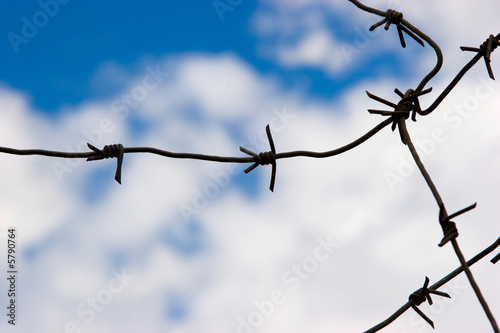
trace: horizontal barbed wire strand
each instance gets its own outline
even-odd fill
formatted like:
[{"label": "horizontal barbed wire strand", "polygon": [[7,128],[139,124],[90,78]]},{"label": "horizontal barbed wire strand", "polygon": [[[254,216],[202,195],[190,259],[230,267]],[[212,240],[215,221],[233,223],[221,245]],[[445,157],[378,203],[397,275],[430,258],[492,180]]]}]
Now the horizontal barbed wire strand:
[{"label": "horizontal barbed wire strand", "polygon": [[[259,158],[263,155],[253,153],[240,146],[240,149],[244,152],[253,156],[249,157],[231,157],[193,153],[178,153],[151,147],[123,147],[122,155],[132,153],[147,153],[159,155],[164,157],[182,159],[191,159],[227,163],[256,163],[259,165],[264,165],[269,164]],[[94,151],[88,152],[65,152],[40,149],[18,149],[6,147],[0,147],[0,153],[4,153],[16,155],[37,155],[61,158],[85,158],[89,161],[106,158],[118,157],[120,155],[115,151],[110,154],[103,152],[112,145],[104,146],[103,150],[100,150],[88,143],[88,147]],[[393,122],[393,118],[388,118],[377,125],[361,137],[339,148],[328,151],[320,152],[299,150],[295,151],[279,153],[271,152],[275,159],[291,158],[296,157],[327,158],[343,153],[356,147],[370,138],[382,129]],[[121,164],[121,160],[117,166],[117,175],[115,178],[120,184]],[[273,192],[275,175],[275,170],[271,178],[271,183],[270,190]],[[256,165],[244,171],[247,173],[257,166]],[[272,148],[274,145],[271,137],[268,137]],[[265,130],[270,133],[270,129],[268,124]]]},{"label": "horizontal barbed wire strand", "polygon": [[[223,156],[194,153],[178,153],[151,147],[124,147],[124,153],[149,153],[171,158],[186,159],[192,159],[228,163],[248,163],[255,162],[255,158],[251,157],[227,157]],[[346,145],[339,148],[327,151],[321,152],[300,150],[288,152],[276,153],[276,159],[299,157],[326,158],[340,154],[353,148],[364,142],[386,126],[392,123],[393,119],[388,118],[361,137]],[[5,147],[0,147],[0,153],[4,153],[16,155],[38,155],[51,157],[68,158],[86,158],[99,156],[99,154],[92,152],[67,152],[38,149],[20,149]]]}]

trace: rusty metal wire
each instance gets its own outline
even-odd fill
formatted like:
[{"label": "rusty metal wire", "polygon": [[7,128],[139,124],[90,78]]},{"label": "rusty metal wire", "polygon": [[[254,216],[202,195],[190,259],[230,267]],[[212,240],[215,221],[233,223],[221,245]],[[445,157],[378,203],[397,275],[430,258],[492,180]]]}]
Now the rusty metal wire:
[{"label": "rusty metal wire", "polygon": [[[433,112],[464,76],[480,59],[484,59],[489,77],[494,79],[491,63],[491,54],[500,44],[500,33],[495,36],[491,34],[478,48],[461,46],[461,50],[477,53],[459,72],[428,108],[422,109],[418,98],[431,92],[432,88],[424,88],[439,71],[444,60],[440,48],[432,39],[403,18],[403,14],[391,9],[383,11],[365,5],[356,0],[348,0],[362,10],[384,18],[370,27],[370,32],[385,23],[384,29],[388,30],[391,24],[396,26],[402,48],[406,47],[405,34],[423,46],[430,45],[436,54],[436,64],[414,89],[409,89],[404,93],[395,88],[395,92],[400,98],[399,102],[394,103],[367,92],[369,98],[391,107],[392,111],[369,109],[370,113],[389,117],[368,132],[350,143],[338,148],[325,152],[305,151],[294,151],[277,153],[269,125],[266,126],[266,132],[270,147],[270,151],[258,153],[253,152],[241,146],[239,150],[249,157],[229,157],[190,153],[178,153],[150,147],[125,147],[121,144],[106,145],[100,150],[88,142],[89,152],[65,152],[36,149],[19,149],[0,147],[0,153],[19,155],[39,155],[60,158],[85,158],[90,161],[112,158],[117,158],[117,166],[114,179],[121,184],[121,172],[124,155],[131,153],[148,153],[170,158],[202,160],[225,163],[254,163],[244,170],[247,174],[260,165],[271,165],[270,191],[274,191],[277,166],[277,160],[284,158],[302,157],[319,158],[326,158],[347,152],[369,139],[385,127],[392,123],[392,130],[398,129],[402,143],[408,147],[415,162],[433,195],[439,210],[438,219],[443,231],[443,238],[438,245],[441,247],[450,242],[460,263],[459,267],[436,283],[429,287],[429,279],[426,277],[423,287],[411,294],[407,303],[388,318],[365,332],[375,332],[387,326],[408,309],[412,308],[416,312],[434,328],[434,323],[422,312],[418,309],[419,305],[426,301],[432,306],[431,294],[443,297],[451,297],[447,294],[436,290],[462,272],[465,273],[494,331],[500,333],[497,323],[473,276],[469,267],[500,246],[500,237],[491,245],[467,262],[457,242],[458,230],[452,219],[476,207],[476,203],[449,215],[443,201],[434,183],[422,162],[412,141],[406,126],[406,119],[417,121],[417,116],[425,116]],[[490,260],[494,264],[500,260],[500,253]]]}]

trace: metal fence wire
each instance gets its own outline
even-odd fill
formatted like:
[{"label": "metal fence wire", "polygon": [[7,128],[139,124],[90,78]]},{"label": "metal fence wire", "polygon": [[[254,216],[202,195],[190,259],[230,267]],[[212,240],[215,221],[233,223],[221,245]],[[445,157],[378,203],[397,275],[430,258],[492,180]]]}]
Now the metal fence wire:
[{"label": "metal fence wire", "polygon": [[[383,17],[380,21],[370,27],[370,32],[383,25],[386,31],[392,25],[396,26],[401,46],[406,48],[405,34],[423,46],[427,43],[435,51],[437,59],[435,66],[421,81],[415,89],[409,89],[404,93],[396,88],[395,92],[399,98],[399,102],[392,102],[367,92],[368,97],[391,108],[391,110],[368,109],[368,112],[386,117],[381,123],[354,141],[339,148],[324,152],[306,151],[294,151],[277,153],[269,125],[265,128],[271,151],[257,153],[253,152],[243,147],[239,150],[249,156],[243,157],[229,157],[201,154],[172,152],[150,147],[124,147],[120,144],[107,145],[99,149],[88,143],[89,152],[65,152],[36,149],[19,149],[0,147],[0,152],[17,155],[40,155],[61,158],[85,158],[90,161],[112,158],[118,158],[115,179],[120,184],[123,158],[126,153],[149,153],[171,158],[201,160],[226,163],[254,163],[243,171],[248,173],[260,165],[271,165],[270,191],[274,191],[277,166],[277,160],[296,157],[325,158],[341,154],[356,147],[370,138],[385,127],[391,125],[392,132],[398,129],[402,143],[408,147],[438,206],[438,220],[443,232],[443,239],[439,244],[440,248],[450,242],[461,265],[452,272],[429,287],[429,280],[426,276],[424,285],[410,295],[407,302],[392,315],[365,332],[376,332],[387,326],[407,310],[411,308],[434,328],[434,323],[417,307],[425,301],[432,305],[431,295],[450,298],[448,294],[436,290],[464,271],[495,333],[500,333],[497,323],[469,267],[480,260],[500,246],[500,237],[492,244],[468,261],[464,257],[457,242],[458,230],[453,219],[476,207],[475,203],[452,214],[448,213],[442,198],[420,158],[408,132],[406,122],[410,117],[412,121],[417,121],[417,116],[425,116],[433,112],[467,72],[483,57],[489,77],[494,79],[490,58],[491,54],[500,44],[500,33],[495,36],[491,34],[479,47],[461,47],[461,51],[470,51],[475,53],[474,57],[464,66],[430,106],[422,108],[419,101],[419,97],[432,91],[432,88],[425,88],[428,83],[440,70],[443,60],[442,52],[437,44],[428,36],[403,18],[403,13],[390,9],[383,11],[365,5],[356,0],[348,0],[361,10]],[[494,264],[500,261],[500,253],[490,260]]]}]

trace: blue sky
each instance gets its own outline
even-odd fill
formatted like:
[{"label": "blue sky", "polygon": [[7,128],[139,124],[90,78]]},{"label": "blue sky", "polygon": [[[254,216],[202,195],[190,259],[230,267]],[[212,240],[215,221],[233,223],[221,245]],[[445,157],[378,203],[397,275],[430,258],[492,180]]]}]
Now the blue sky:
[{"label": "blue sky", "polygon": [[[128,71],[135,71],[146,58],[158,58],[168,54],[181,54],[187,52],[207,52],[211,53],[232,52],[249,62],[260,72],[277,75],[284,83],[293,86],[306,86],[308,93],[324,97],[337,96],[354,78],[359,80],[368,75],[380,75],[368,62],[357,68],[351,68],[348,74],[333,78],[325,76],[323,72],[309,68],[278,68],[273,60],[262,56],[257,47],[261,42],[251,24],[252,16],[257,7],[257,3],[244,1],[230,10],[216,9],[212,2],[208,1],[195,4],[170,2],[146,1],[140,5],[117,2],[104,3],[69,1],[66,5],[48,1],[45,6],[33,1],[10,6],[2,19],[2,35],[8,37],[2,39],[1,46],[5,51],[0,56],[2,61],[10,65],[1,72],[4,82],[13,88],[30,92],[34,106],[46,114],[57,113],[61,107],[76,105],[89,98],[95,99],[108,97],[121,89],[120,82],[97,82],[103,65],[110,62]],[[352,39],[356,32],[343,28],[345,19],[332,13],[333,21],[329,25],[337,31],[340,38]],[[389,72],[396,73],[402,68],[393,66],[400,60],[389,54],[372,59],[378,63],[390,60],[391,67],[385,65],[384,76]],[[276,43],[280,37],[270,36],[265,43]],[[286,38],[297,39],[296,35]]]},{"label": "blue sky", "polygon": [[[236,332],[359,332],[370,328],[398,309],[429,275],[432,284],[459,265],[450,247],[437,248],[441,236],[435,203],[398,134],[387,128],[353,151],[328,159],[299,158],[278,160],[275,192],[269,192],[270,166],[260,166],[247,175],[242,172],[248,166],[163,158],[146,154],[128,154],[124,157],[121,186],[113,180],[116,160],[90,161],[0,155],[0,244],[5,241],[5,229],[15,225],[19,234],[18,325],[14,328],[0,320],[1,332]],[[127,146],[148,146],[177,151],[241,157],[240,145],[258,153],[269,150],[264,126],[270,125],[277,151],[305,150],[322,151],[337,148],[361,136],[382,120],[366,112],[367,108],[386,109],[366,96],[366,90],[396,103],[395,87],[403,91],[414,87],[435,64],[435,56],[428,44],[423,48],[407,37],[407,49],[401,49],[395,28],[367,31],[380,18],[361,11],[347,1],[308,0],[220,1],[233,9],[218,14],[213,2],[145,1],[138,3],[51,0],[6,3],[0,15],[0,146],[87,152],[87,141],[98,147],[119,142]],[[468,259],[500,237],[500,222],[495,219],[499,196],[499,88],[479,62],[435,112],[407,126],[451,213],[477,201],[479,207],[457,219],[463,252]],[[500,5],[489,1],[392,1],[365,1],[378,9],[394,8],[403,12],[405,18],[431,36],[441,46],[446,59],[441,72],[429,84],[435,90],[420,101],[425,105],[431,102],[472,55],[458,50],[460,45],[477,46],[499,30],[497,15]],[[443,289],[453,297],[449,302],[434,298],[435,306],[423,304],[419,307],[433,319],[437,331],[486,331],[490,328],[464,276]],[[484,259],[473,270],[494,313],[500,312],[499,269]],[[385,331],[421,333],[431,328],[410,310]],[[500,69],[494,52],[491,63],[495,73]],[[1,290],[0,304],[9,301]],[[1,270],[6,259],[0,251]],[[37,32],[28,30],[37,21]]]},{"label": "blue sky", "polygon": [[[112,62],[132,71],[144,57],[159,57],[165,54],[175,54],[183,52],[222,52],[230,50],[246,58],[255,58],[251,45],[255,43],[248,31],[247,23],[253,10],[251,3],[243,2],[237,9],[224,16],[225,22],[221,22],[210,2],[200,3],[195,7],[188,3],[156,1],[145,1],[140,4],[117,2],[87,2],[71,1],[63,5],[56,2],[58,7],[49,6],[57,14],[49,18],[47,24],[40,26],[26,44],[3,38],[1,60],[10,64],[8,68],[2,70],[2,76],[13,88],[30,91],[35,106],[48,113],[53,112],[65,105],[75,105],[90,97],[105,97],[121,88],[116,86],[94,86],[93,82],[96,72],[104,63]],[[2,36],[11,32],[23,37],[22,28],[27,24],[20,18],[25,17],[32,23],[34,15],[43,9],[37,1],[11,5],[2,19]]]}]

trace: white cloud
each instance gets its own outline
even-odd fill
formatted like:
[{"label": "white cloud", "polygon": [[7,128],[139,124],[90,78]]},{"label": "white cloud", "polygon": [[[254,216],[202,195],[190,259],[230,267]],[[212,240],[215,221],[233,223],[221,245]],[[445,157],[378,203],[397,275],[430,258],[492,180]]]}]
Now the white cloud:
[{"label": "white cloud", "polygon": [[[276,61],[277,65],[320,69],[332,76],[351,69],[362,56],[366,57],[385,51],[399,51],[400,47],[395,26],[391,27],[387,33],[381,26],[371,33],[368,29],[372,24],[383,19],[379,16],[364,12],[348,1],[294,1],[272,0],[263,2],[253,21],[253,27],[260,35],[264,50],[263,55]],[[405,19],[435,40],[445,55],[445,70],[455,73],[471,58],[470,54],[456,56],[461,53],[459,45],[478,47],[491,33],[496,34],[496,21],[492,14],[500,10],[500,4],[484,0],[476,3],[449,1],[442,1],[437,4],[432,1],[406,1],[378,0],[365,3],[366,5],[382,10],[391,8],[403,13]],[[405,39],[410,48],[415,42],[405,33]],[[429,62],[435,64],[435,56],[432,51]],[[431,47],[426,43],[426,51],[431,53]],[[467,20],[468,24],[456,24]],[[428,65],[422,68],[427,71]],[[413,59],[407,55],[406,59]]]},{"label": "white cloud", "polygon": [[316,68],[323,68],[330,73],[335,73],[341,71],[346,64],[347,60],[347,53],[343,53],[341,49],[338,46],[338,41],[334,40],[328,32],[323,30],[324,31],[314,31],[306,36],[295,45],[290,47],[285,46],[277,50],[278,58],[283,65],[294,67],[302,66]]},{"label": "white cloud", "polygon": [[250,109],[261,96],[263,90],[260,89],[258,79],[253,69],[233,56],[229,55],[210,59],[203,57],[199,58],[195,57],[191,60],[183,61],[179,70],[179,77],[183,80],[179,83],[189,92],[187,98],[191,99],[196,103],[198,107],[204,109],[214,116],[222,116],[225,118],[241,118],[242,106]]}]

